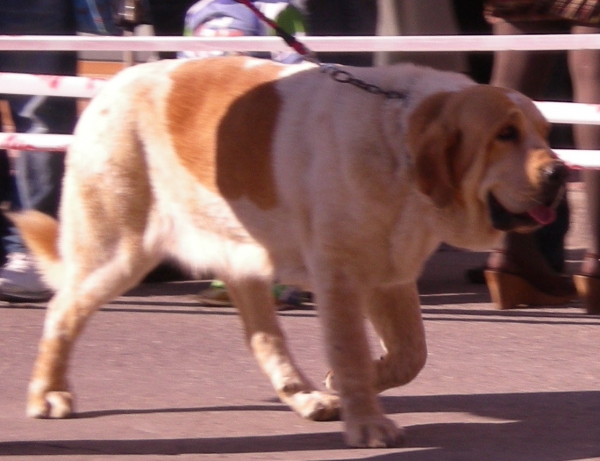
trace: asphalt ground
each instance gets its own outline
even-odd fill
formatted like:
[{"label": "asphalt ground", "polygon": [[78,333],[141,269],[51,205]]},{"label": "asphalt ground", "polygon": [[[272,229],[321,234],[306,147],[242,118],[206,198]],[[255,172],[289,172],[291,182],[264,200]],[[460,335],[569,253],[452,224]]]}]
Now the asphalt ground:
[{"label": "asphalt ground", "polygon": [[[383,393],[381,399],[389,417],[407,429],[407,446],[396,449],[348,449],[343,442],[340,422],[310,422],[301,419],[280,403],[244,344],[239,320],[233,308],[201,306],[196,297],[204,282],[184,282],[143,285],[110,303],[94,316],[75,349],[70,372],[71,384],[75,392],[77,416],[66,420],[37,420],[25,418],[26,388],[41,331],[44,314],[44,304],[0,304],[0,460],[14,460],[162,460],[172,456],[197,460],[341,460],[520,460],[535,461],[600,460],[600,316],[587,316],[578,302],[558,307],[496,311],[484,286],[467,284],[463,270],[482,264],[486,255],[446,249],[435,254],[419,283],[429,349],[428,362],[421,374],[409,385]],[[298,363],[315,382],[321,382],[327,370],[318,320],[310,305],[303,309],[280,312],[280,317]],[[568,239],[569,269],[576,270],[588,237],[580,182],[570,186],[573,223]],[[379,352],[376,340],[372,337],[374,354]]]}]

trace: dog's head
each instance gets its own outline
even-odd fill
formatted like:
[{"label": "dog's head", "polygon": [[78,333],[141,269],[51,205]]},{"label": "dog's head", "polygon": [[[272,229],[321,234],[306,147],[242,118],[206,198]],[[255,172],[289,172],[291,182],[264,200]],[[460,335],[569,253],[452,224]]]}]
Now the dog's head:
[{"label": "dog's head", "polygon": [[423,101],[409,119],[408,144],[414,160],[416,180],[419,190],[428,196],[439,209],[458,204],[470,208],[472,213],[485,214],[481,217],[494,229],[504,231],[531,231],[555,220],[555,208],[564,193],[568,170],[549,147],[547,140],[549,125],[530,99],[515,91],[484,85],[476,85],[458,92],[438,93]]}]

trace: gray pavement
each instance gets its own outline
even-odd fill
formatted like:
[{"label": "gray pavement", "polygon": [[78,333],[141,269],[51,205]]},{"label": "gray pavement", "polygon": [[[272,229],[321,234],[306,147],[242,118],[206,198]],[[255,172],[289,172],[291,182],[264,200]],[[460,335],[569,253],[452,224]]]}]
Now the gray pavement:
[{"label": "gray pavement", "polygon": [[[275,460],[510,460],[555,461],[600,459],[600,317],[585,315],[579,302],[560,307],[497,311],[490,302],[485,287],[466,284],[462,277],[463,270],[481,263],[486,255],[449,250],[435,254],[420,283],[429,350],[428,363],[418,378],[407,386],[383,393],[382,402],[389,416],[407,429],[407,446],[397,449],[347,449],[342,442],[340,422],[314,423],[299,418],[279,402],[244,345],[239,321],[233,309],[201,307],[194,297],[202,285],[201,281],[144,285],[106,306],[93,318],[75,350],[70,375],[76,395],[78,417],[60,421],[27,419],[24,415],[26,387],[41,330],[45,307],[40,304],[20,305],[0,304],[0,459],[136,460],[161,459],[177,455],[182,459]],[[281,312],[281,320],[299,364],[313,380],[320,383],[328,367],[325,363],[318,320],[312,309]],[[574,224],[567,243],[574,271],[587,239],[580,183],[571,184]]]}]

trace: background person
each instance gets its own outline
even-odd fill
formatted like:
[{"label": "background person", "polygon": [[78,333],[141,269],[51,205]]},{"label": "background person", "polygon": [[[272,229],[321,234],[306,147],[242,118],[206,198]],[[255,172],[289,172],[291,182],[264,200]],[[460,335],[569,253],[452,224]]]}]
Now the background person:
[{"label": "background person", "polygon": [[[62,178],[64,170],[64,155],[55,153],[35,151],[22,151],[16,158],[14,168],[14,185],[12,189],[3,188],[4,199],[10,200],[12,209],[26,209],[33,208],[56,217],[60,195]],[[0,5],[0,35],[73,35],[77,31],[74,6],[71,0],[1,0]],[[35,262],[26,249],[15,227],[6,223],[0,237],[0,244],[7,260],[0,270],[0,298],[15,301],[36,301],[48,299],[51,293],[42,281],[36,269]],[[23,95],[0,95],[0,98],[8,101],[12,118],[17,132],[71,134],[75,125],[77,116],[76,99]],[[5,72],[64,75],[75,75],[77,70],[77,53],[70,51],[47,52],[31,51],[0,51],[0,71]],[[0,162],[0,176],[7,177],[8,162]]]},{"label": "background person", "polygon": [[[568,207],[565,199],[558,210],[558,218],[556,222],[532,235],[509,233],[502,249],[489,255],[488,266],[496,280],[499,297],[513,293],[518,285],[523,299],[540,299],[539,304],[559,304],[573,298],[576,292],[570,279],[562,274],[564,263],[564,237],[568,229]],[[566,33],[587,34],[600,32],[600,1],[528,0],[491,0],[486,3],[485,15],[492,24],[494,34],[513,34]],[[496,52],[491,84],[513,88],[535,99],[550,77],[554,55],[546,52],[505,50]],[[587,170],[584,175],[588,199],[588,212],[592,228],[592,242],[582,267],[581,289],[587,286],[588,294],[582,293],[589,312],[600,312],[600,171]],[[573,50],[568,52],[568,63],[573,89],[573,101],[581,103],[600,103],[600,50]],[[579,149],[600,149],[600,127],[589,125],[575,125],[574,138]],[[504,274],[516,276],[520,281],[510,277],[503,278]],[[520,284],[521,280],[526,282],[526,289]]]}]

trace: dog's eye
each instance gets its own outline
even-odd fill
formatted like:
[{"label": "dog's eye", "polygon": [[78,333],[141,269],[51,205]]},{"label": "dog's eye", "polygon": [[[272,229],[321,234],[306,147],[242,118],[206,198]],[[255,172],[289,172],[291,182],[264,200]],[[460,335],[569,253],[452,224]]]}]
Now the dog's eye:
[{"label": "dog's eye", "polygon": [[517,128],[513,125],[508,125],[503,128],[497,135],[497,140],[505,142],[515,142],[519,140],[519,132]]}]

